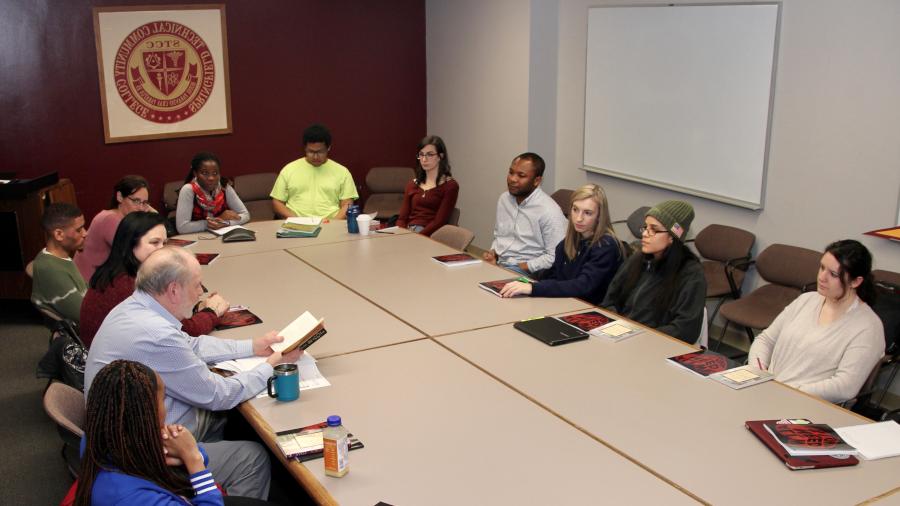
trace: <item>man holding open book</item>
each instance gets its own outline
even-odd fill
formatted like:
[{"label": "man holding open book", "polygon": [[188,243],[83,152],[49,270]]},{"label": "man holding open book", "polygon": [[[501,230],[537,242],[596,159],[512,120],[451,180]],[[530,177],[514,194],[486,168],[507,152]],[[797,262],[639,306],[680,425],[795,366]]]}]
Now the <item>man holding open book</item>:
[{"label": "man holding open book", "polygon": [[[270,347],[284,339],[273,332],[248,340],[234,340],[205,336],[192,337],[182,331],[180,320],[191,313],[202,292],[200,265],[195,257],[183,248],[166,247],[152,253],[138,269],[135,292],[112,310],[103,322],[92,343],[85,370],[85,391],[89,390],[92,380],[102,367],[117,359],[138,361],[156,371],[165,383],[166,424],[182,424],[200,441],[206,442],[210,470],[231,494],[265,499],[268,494],[270,470],[267,453],[259,444],[246,441],[222,441],[225,418],[219,411],[227,410],[263,391],[275,364],[298,361],[301,351],[283,354]],[[206,364],[254,355],[267,357],[266,361],[249,371],[226,378],[210,371]]]}]

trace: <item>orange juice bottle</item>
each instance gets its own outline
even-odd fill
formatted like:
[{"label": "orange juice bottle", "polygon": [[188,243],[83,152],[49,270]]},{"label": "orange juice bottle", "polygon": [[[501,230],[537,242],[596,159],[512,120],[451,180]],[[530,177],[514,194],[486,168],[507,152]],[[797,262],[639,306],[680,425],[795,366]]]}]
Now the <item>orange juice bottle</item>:
[{"label": "orange juice bottle", "polygon": [[348,432],[342,425],[340,416],[333,415],[328,417],[327,422],[327,426],[323,431],[324,457],[324,469],[326,475],[336,477],[343,477],[349,470],[348,456],[349,450]]}]

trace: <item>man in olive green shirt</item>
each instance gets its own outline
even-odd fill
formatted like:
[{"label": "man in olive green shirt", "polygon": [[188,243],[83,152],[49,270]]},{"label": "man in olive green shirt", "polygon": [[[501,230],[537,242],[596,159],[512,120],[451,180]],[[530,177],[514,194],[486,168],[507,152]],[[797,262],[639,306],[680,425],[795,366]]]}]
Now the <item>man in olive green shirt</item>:
[{"label": "man in olive green shirt", "polygon": [[305,157],[287,164],[281,171],[271,192],[273,210],[278,217],[283,218],[294,216],[311,216],[344,219],[349,205],[359,197],[352,176],[346,167],[327,158],[331,145],[331,133],[322,125],[314,124],[307,128],[303,134]]},{"label": "man in olive green shirt", "polygon": [[33,263],[33,283],[31,299],[36,306],[50,309],[66,319],[78,323],[80,316],[81,303],[87,289],[86,283],[72,260],[75,253],[83,248],[87,233],[82,213],[75,205],[64,203],[55,203],[46,207],[41,221],[48,238],[45,248],[38,254]]}]

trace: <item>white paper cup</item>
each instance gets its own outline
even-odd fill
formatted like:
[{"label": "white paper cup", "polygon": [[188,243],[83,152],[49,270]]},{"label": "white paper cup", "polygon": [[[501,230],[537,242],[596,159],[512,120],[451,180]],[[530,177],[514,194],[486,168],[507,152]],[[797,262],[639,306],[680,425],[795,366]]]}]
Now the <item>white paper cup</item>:
[{"label": "white paper cup", "polygon": [[357,217],[357,221],[360,235],[368,235],[370,232],[371,223],[372,219],[369,215],[362,214]]}]

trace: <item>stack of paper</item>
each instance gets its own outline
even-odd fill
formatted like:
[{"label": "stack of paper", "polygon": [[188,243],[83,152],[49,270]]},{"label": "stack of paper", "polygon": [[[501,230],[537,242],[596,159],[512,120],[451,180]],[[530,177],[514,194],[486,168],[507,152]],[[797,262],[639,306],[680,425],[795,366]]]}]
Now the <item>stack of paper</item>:
[{"label": "stack of paper", "polygon": [[[297,362],[300,379],[300,391],[330,386],[330,382],[321,374],[317,367],[316,360],[310,353],[304,353]],[[218,363],[213,366],[216,368],[237,373],[249,371],[253,369],[265,361],[265,357],[250,357],[240,359],[230,360]],[[263,391],[256,397],[267,397],[267,392]]]},{"label": "stack of paper", "polygon": [[208,229],[208,231],[218,236],[221,236],[233,230],[240,229],[245,229],[247,228],[240,225],[234,225],[216,229]]},{"label": "stack of paper", "polygon": [[892,421],[865,424],[834,429],[848,443],[857,449],[865,459],[870,460],[900,456],[900,424]]}]

